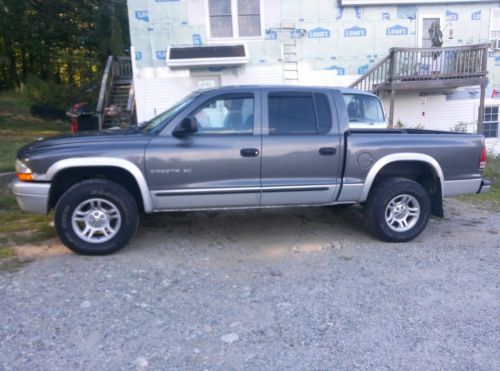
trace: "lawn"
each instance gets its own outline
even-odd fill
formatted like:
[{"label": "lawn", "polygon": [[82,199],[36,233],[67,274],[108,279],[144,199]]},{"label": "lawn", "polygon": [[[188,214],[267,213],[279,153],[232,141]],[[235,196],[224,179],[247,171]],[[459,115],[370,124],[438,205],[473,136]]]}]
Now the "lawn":
[{"label": "lawn", "polygon": [[[69,132],[69,123],[52,122],[32,117],[29,113],[29,102],[19,94],[10,93],[8,94],[0,94],[0,173],[14,171],[14,166],[17,150],[22,146],[40,138]],[[2,176],[0,180],[0,259],[12,257],[13,253],[11,246],[22,243],[43,241],[55,236],[54,228],[50,224],[52,220],[52,215],[47,216],[22,213],[19,209],[15,200],[8,188],[9,177]]]},{"label": "lawn", "polygon": [[0,172],[13,171],[17,150],[24,145],[40,138],[69,132],[69,123],[52,122],[32,117],[29,113],[29,103],[24,97],[19,94],[12,93],[6,94],[0,94]]},{"label": "lawn", "polygon": [[493,211],[500,211],[500,157],[495,158],[489,158],[487,164],[484,174],[484,178],[489,180],[493,183],[490,191],[485,193],[474,195],[467,195],[459,197],[463,201],[474,203]]}]

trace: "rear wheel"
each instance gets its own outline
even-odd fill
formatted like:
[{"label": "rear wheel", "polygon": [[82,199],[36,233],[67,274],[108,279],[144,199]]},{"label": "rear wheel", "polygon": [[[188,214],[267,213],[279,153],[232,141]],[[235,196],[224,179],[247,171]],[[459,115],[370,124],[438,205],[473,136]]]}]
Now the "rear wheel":
[{"label": "rear wheel", "polygon": [[55,211],[55,227],[62,242],[69,248],[78,254],[89,255],[104,255],[112,253],[124,247],[130,240],[137,229],[139,220],[137,204],[126,188],[112,181],[103,179],[90,179],[76,184],[66,191],[57,203]]},{"label": "rear wheel", "polygon": [[404,242],[412,240],[420,234],[425,228],[429,219],[431,210],[431,204],[430,197],[426,189],[420,184],[405,178],[391,178],[376,185],[365,205],[365,219],[366,223],[374,235],[383,241],[392,242]]}]

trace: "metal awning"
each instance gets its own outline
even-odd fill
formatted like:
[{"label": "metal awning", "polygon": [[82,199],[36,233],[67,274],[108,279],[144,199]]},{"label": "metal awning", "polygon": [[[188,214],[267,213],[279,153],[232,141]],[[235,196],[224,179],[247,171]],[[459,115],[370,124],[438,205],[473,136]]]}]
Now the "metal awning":
[{"label": "metal awning", "polygon": [[170,46],[167,51],[167,55],[166,62],[168,67],[190,67],[205,66],[212,67],[221,66],[242,65],[249,62],[249,58],[247,48],[245,44],[240,44],[224,45],[219,44],[215,45],[189,46]]}]

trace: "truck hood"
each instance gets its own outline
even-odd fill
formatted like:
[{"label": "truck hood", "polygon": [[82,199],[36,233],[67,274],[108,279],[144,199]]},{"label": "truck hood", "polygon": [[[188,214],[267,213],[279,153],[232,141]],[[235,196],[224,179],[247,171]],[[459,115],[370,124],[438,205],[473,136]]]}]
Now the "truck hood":
[{"label": "truck hood", "polygon": [[52,147],[78,145],[85,143],[91,144],[111,142],[136,141],[148,141],[151,137],[131,128],[126,129],[116,129],[100,131],[85,133],[69,134],[46,138],[42,138],[23,147],[19,150],[19,154],[34,151],[49,149]]}]

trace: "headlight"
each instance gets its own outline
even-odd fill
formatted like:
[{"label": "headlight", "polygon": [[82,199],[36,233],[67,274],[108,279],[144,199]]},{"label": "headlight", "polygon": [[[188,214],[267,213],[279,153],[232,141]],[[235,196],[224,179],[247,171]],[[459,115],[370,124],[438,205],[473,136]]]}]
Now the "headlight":
[{"label": "headlight", "polygon": [[19,180],[26,181],[31,181],[33,180],[33,176],[32,171],[25,163],[18,159],[16,159],[15,167],[16,173],[16,175]]}]

